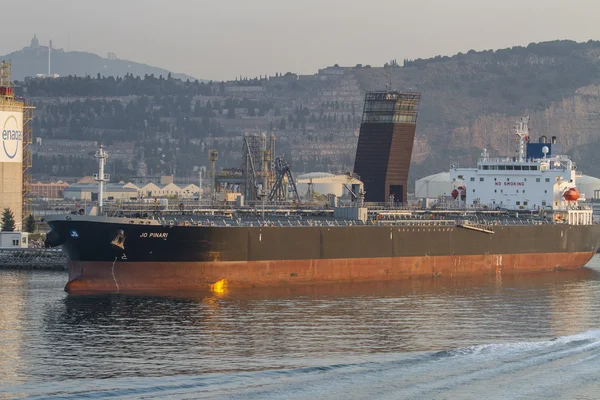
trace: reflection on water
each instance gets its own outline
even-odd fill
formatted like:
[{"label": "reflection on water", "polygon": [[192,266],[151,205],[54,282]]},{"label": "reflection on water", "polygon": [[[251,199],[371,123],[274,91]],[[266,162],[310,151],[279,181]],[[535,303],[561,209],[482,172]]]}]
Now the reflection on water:
[{"label": "reflection on water", "polygon": [[0,367],[0,386],[4,383],[19,382],[24,379],[16,372],[23,367],[23,361],[20,355],[23,342],[23,329],[18,324],[25,310],[25,303],[22,292],[20,289],[26,282],[26,277],[12,274],[11,275],[3,276],[1,282],[2,288],[0,306]]},{"label": "reflection on water", "polygon": [[143,378],[257,371],[318,365],[328,360],[357,359],[369,355],[388,355],[452,349],[479,344],[530,341],[577,334],[597,327],[600,314],[600,260],[594,258],[591,268],[559,272],[450,279],[446,278],[365,284],[316,286],[217,294],[207,297],[187,293],[168,298],[131,296],[69,297],[62,290],[66,277],[64,273],[0,271],[0,372],[0,398],[18,396],[35,386],[43,393],[60,393],[60,382],[79,381],[85,391],[85,379]]}]

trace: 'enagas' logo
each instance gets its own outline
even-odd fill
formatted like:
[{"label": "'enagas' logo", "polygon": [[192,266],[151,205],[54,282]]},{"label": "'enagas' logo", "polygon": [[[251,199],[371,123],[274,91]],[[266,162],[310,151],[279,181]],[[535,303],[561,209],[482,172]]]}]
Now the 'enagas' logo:
[{"label": "'enagas' logo", "polygon": [[18,125],[18,121],[14,115],[10,115],[5,121],[1,136],[2,140],[2,149],[7,157],[11,159],[15,158],[18,153],[19,149],[20,142],[22,141],[22,132]]}]

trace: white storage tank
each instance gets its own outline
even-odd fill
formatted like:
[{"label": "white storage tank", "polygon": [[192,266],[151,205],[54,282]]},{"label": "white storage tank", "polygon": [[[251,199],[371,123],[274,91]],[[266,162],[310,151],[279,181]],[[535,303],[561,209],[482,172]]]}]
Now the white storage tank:
[{"label": "white storage tank", "polygon": [[315,194],[325,195],[332,194],[338,197],[345,195],[348,191],[344,188],[344,184],[352,189],[352,185],[359,185],[362,187],[362,182],[352,175],[347,174],[339,175],[323,172],[315,172],[299,175],[296,180],[296,183],[299,194],[303,198],[306,194],[311,183],[313,186],[313,190]]},{"label": "white storage tank", "polygon": [[587,175],[583,175],[579,176],[576,176],[576,187],[581,195],[585,195],[586,200],[596,199],[600,199],[600,179]]},{"label": "white storage tank", "polygon": [[453,184],[451,180],[449,172],[442,172],[437,174],[431,175],[415,181],[415,198],[437,198],[441,196],[450,196],[453,189]]}]

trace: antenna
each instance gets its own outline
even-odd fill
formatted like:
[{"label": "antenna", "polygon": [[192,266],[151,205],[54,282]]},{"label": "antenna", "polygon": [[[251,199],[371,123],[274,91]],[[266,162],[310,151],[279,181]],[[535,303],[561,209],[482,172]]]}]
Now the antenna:
[{"label": "antenna", "polygon": [[522,118],[515,123],[514,129],[514,133],[517,137],[518,143],[518,150],[517,148],[518,156],[518,161],[522,163],[525,159],[525,142],[529,135],[529,129],[528,125],[530,118],[529,116]]},{"label": "antenna", "polygon": [[104,183],[110,179],[109,175],[104,174],[104,170],[107,157],[108,159],[108,154],[103,149],[102,144],[100,144],[98,149],[95,154],[95,158],[97,158],[99,162],[99,173],[94,176],[95,180],[99,183],[98,204],[99,210],[99,214],[102,215],[103,201]]}]

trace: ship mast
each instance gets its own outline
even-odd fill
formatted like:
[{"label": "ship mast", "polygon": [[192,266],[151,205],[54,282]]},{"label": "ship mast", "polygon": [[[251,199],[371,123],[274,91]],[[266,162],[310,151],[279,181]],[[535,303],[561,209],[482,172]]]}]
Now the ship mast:
[{"label": "ship mast", "polygon": [[523,117],[515,123],[514,132],[517,137],[518,143],[518,162],[525,162],[525,143],[529,136],[529,129],[528,125],[530,118],[529,116],[527,117]]},{"label": "ship mast", "polygon": [[102,214],[103,202],[104,182],[108,180],[108,176],[104,174],[104,169],[106,161],[108,154],[103,150],[102,143],[99,147],[95,154],[95,158],[97,158],[99,162],[99,173],[93,178],[99,182],[98,202],[99,212],[100,216]]}]

